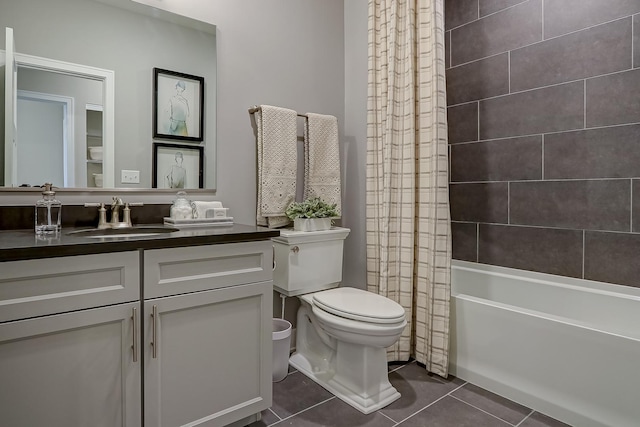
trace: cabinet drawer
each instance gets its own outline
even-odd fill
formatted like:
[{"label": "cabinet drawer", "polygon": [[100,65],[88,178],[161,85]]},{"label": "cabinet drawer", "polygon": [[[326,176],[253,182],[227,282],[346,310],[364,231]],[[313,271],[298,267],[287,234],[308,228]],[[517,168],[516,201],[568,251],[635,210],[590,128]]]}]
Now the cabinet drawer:
[{"label": "cabinet drawer", "polygon": [[138,251],[126,252],[5,262],[0,264],[0,322],[63,312],[139,300],[139,280],[140,272]]},{"label": "cabinet drawer", "polygon": [[271,240],[262,241],[152,250],[144,250],[144,298],[146,299],[219,288],[234,285],[252,283],[271,280],[273,256]]}]

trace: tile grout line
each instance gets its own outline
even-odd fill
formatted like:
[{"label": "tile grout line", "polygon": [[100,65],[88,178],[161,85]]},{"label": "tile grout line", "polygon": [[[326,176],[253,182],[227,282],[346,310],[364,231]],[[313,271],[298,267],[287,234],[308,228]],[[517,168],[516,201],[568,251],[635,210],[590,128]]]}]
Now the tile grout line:
[{"label": "tile grout line", "polygon": [[395,426],[397,422],[388,416],[384,414],[384,413],[380,411],[382,410],[379,410],[375,412],[381,415],[394,423]]},{"label": "tile grout line", "polygon": [[522,420],[514,427],[520,427],[527,419],[531,417],[531,416],[535,411],[536,410],[531,410],[531,412]]},{"label": "tile grout line", "polygon": [[587,129],[587,81],[585,78],[583,85],[583,129]]},{"label": "tile grout line", "polygon": [[498,14],[509,9],[511,9],[529,1],[530,0],[523,0],[518,3],[504,8],[486,15],[482,16],[480,16],[479,6],[478,9],[478,19],[471,21],[465,23],[449,29],[449,30],[458,29],[465,26],[477,21],[481,19],[487,18],[487,17]]},{"label": "tile grout line", "polygon": [[543,134],[540,136],[542,137],[541,146],[542,150],[541,157],[541,178],[544,182],[545,178],[545,169],[544,171],[545,161],[545,135]]},{"label": "tile grout line", "polygon": [[630,181],[630,232],[634,232],[633,225],[633,182],[633,178],[631,178]]},{"label": "tile grout line", "polygon": [[540,179],[523,179],[501,180],[473,181],[453,181],[448,184],[452,185],[484,184],[494,184],[510,182],[522,183],[561,182],[595,181],[624,181],[635,178],[633,177],[614,177],[610,178],[562,178]]},{"label": "tile grout line", "polygon": [[[518,50],[567,36],[583,31],[592,29],[599,26],[609,24],[621,20],[631,18],[633,27],[633,14],[620,17],[604,22],[592,25],[581,29],[575,30],[546,39],[544,39],[515,48],[512,51]],[[496,56],[508,52],[506,51],[502,51],[500,52],[454,65],[453,64],[453,60],[450,68],[454,68]],[[446,31],[452,31],[477,21],[472,21],[448,30]],[[490,15],[480,18],[483,19]],[[501,11],[493,13],[500,13]],[[513,7],[518,5],[514,5]]]},{"label": "tile grout line", "polygon": [[446,107],[454,107],[478,101],[483,101],[492,100],[525,93],[566,85],[574,84],[578,82],[610,76],[614,75],[633,72],[639,70],[636,68],[629,68],[621,70],[592,76],[584,77],[566,81],[545,85],[522,90],[518,90],[511,93],[501,94],[479,99],[470,100],[465,102],[460,102],[456,104],[448,105]]},{"label": "tile grout line", "polygon": [[482,412],[507,424],[511,426],[515,425],[491,413],[473,405],[468,402],[467,402],[462,399],[455,396],[451,395],[451,397],[469,406]]},{"label": "tile grout line", "polygon": [[510,224],[491,222],[481,222],[469,220],[457,220],[453,219],[451,223],[478,224],[482,224],[492,226],[531,228],[554,230],[579,231],[588,231],[598,233],[609,233],[640,236],[640,232],[633,232],[616,230],[598,229],[591,229],[587,230],[583,228],[577,228],[556,226],[544,225],[518,224],[514,223]]},{"label": "tile grout line", "polygon": [[480,224],[476,222],[477,223],[473,223],[476,225],[476,262],[479,262],[479,244],[480,238],[479,234],[480,228]]},{"label": "tile grout line", "polygon": [[280,421],[279,421],[275,423],[271,425],[274,425],[281,423],[279,422],[285,421],[289,419],[307,411],[313,408],[323,404],[333,399],[335,399],[335,395],[331,397],[308,407],[284,418],[281,418]]},{"label": "tile grout line", "polygon": [[282,421],[282,418],[276,413],[270,408],[272,407],[268,408],[269,411],[276,416],[278,420],[277,422]]},{"label": "tile grout line", "polygon": [[417,411],[398,422],[392,427],[394,427],[399,425],[408,419],[423,411],[438,402],[446,397],[452,395],[450,394],[454,392],[465,386],[465,385],[469,383],[465,381],[463,384],[452,390],[448,393],[444,395]]},{"label": "tile grout line", "polygon": [[585,262],[586,242],[586,229],[583,229],[582,232],[582,274],[581,278],[584,279],[585,277]]},{"label": "tile grout line", "polygon": [[[484,142],[501,141],[501,140],[518,139],[531,137],[545,135],[554,135],[566,133],[605,129],[627,126],[635,126],[640,125],[640,122],[628,122],[630,123],[615,124],[609,125],[586,127],[588,128],[569,129],[557,131],[518,135],[499,137],[484,139],[480,139],[473,141],[468,141],[449,143],[449,145],[460,145]],[[459,104],[452,107],[460,106],[471,103],[467,103],[463,104]],[[471,101],[475,103],[479,101]]]}]

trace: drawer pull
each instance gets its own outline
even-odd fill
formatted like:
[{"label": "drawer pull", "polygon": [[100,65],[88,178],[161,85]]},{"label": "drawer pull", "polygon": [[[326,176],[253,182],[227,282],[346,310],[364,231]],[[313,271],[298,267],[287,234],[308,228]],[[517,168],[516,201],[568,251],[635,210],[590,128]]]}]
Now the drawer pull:
[{"label": "drawer pull", "polygon": [[157,358],[157,305],[153,305],[151,317],[152,317],[152,343],[151,341],[152,349],[152,356],[153,358]]},{"label": "drawer pull", "polygon": [[132,310],[132,317],[131,317],[133,324],[133,341],[132,345],[133,353],[133,361],[135,364],[138,360],[138,326],[137,309],[135,306]]}]

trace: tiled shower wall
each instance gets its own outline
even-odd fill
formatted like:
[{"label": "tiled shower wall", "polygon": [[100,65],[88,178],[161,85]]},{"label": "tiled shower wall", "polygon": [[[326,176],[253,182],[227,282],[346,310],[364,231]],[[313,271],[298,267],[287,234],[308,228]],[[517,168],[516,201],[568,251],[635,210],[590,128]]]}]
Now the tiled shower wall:
[{"label": "tiled shower wall", "polygon": [[450,153],[450,194],[454,258],[458,259],[640,287],[640,0],[445,0],[445,15],[447,54],[447,89]]}]

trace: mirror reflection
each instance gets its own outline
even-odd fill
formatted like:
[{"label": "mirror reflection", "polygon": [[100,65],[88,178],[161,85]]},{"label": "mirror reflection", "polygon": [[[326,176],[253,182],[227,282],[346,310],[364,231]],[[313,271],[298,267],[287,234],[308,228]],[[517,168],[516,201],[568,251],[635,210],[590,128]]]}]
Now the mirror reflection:
[{"label": "mirror reflection", "polygon": [[[17,67],[16,119],[16,156],[8,162],[16,167],[14,185],[26,184],[37,185],[50,180],[60,187],[93,188],[99,187],[152,188],[154,142],[169,142],[190,148],[203,147],[203,187],[215,189],[215,101],[216,69],[215,26],[125,0],[22,0],[11,5],[4,3],[0,5],[0,27],[13,27],[16,54],[45,58],[114,72],[114,125],[111,131],[113,146],[111,160],[104,140],[109,132],[105,119],[107,115],[104,83],[98,79],[86,78],[29,67]],[[202,141],[177,140],[153,137],[153,68],[160,68],[203,78],[204,88],[202,111],[203,122]],[[0,184],[4,184],[7,147],[4,143],[5,129],[1,129]],[[132,175],[140,182],[129,182]],[[5,114],[3,104],[0,113]]]}]

